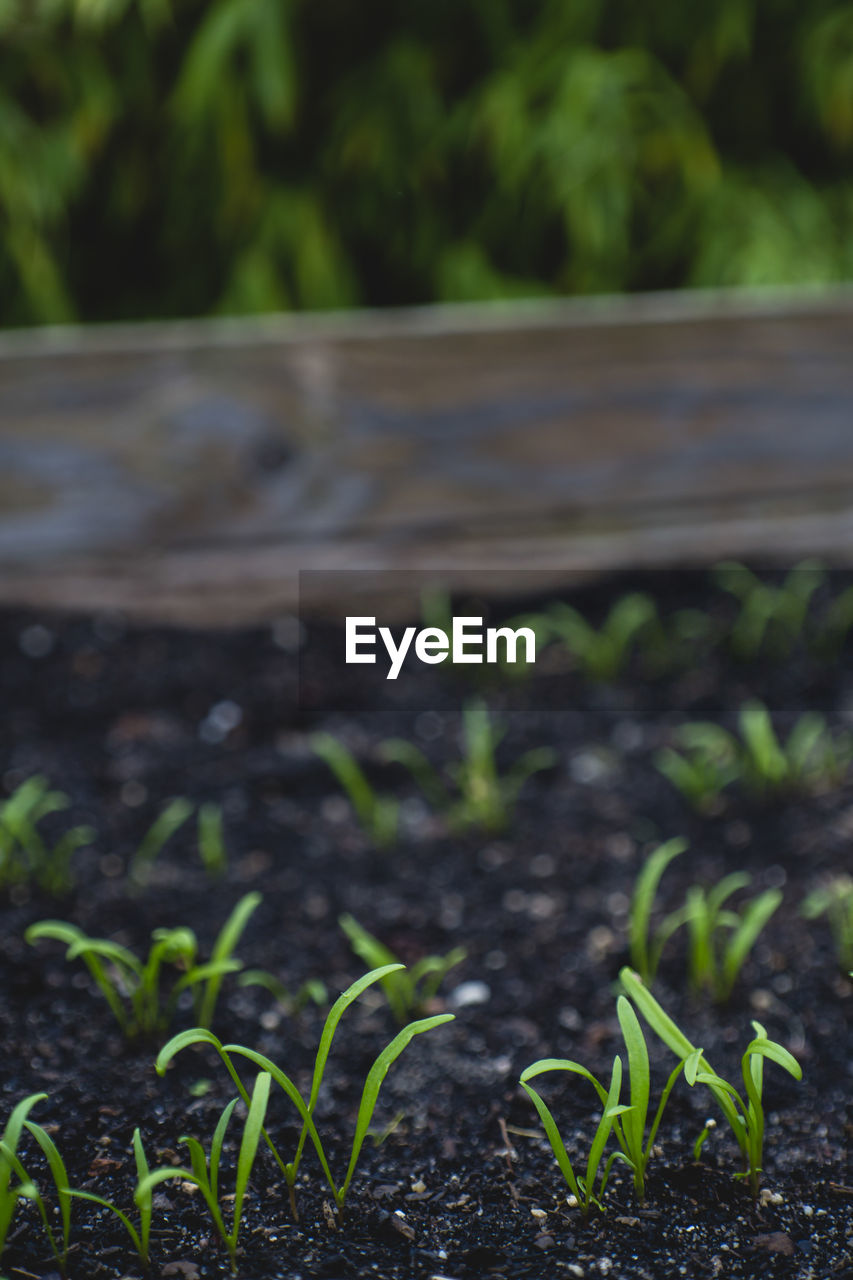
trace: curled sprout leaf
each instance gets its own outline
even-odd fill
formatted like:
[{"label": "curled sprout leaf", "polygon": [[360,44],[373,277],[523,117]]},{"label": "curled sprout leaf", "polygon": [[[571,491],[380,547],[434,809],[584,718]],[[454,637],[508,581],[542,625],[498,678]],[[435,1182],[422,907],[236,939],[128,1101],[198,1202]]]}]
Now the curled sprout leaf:
[{"label": "curled sprout leaf", "polygon": [[[622,1076],[622,1061],[617,1055],[613,1063],[610,1085],[607,1090],[582,1064],[566,1059],[544,1059],[533,1063],[522,1072],[520,1083],[536,1108],[555,1158],[565,1180],[576,1200],[584,1218],[588,1218],[591,1207],[604,1208],[601,1203],[614,1160],[627,1158],[622,1152],[612,1152],[601,1171],[601,1163],[611,1130],[618,1117],[626,1115],[631,1108],[619,1102]],[[554,1117],[544,1100],[529,1082],[541,1074],[554,1071],[562,1071],[578,1074],[592,1083],[602,1105],[602,1113],[591,1142],[584,1175],[576,1174]]]}]

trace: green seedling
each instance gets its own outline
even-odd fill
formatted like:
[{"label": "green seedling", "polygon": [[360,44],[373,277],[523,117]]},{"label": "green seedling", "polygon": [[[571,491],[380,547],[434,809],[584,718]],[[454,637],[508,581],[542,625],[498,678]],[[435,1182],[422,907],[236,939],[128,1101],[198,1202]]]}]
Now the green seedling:
[{"label": "green seedling", "polygon": [[[68,1180],[66,1169],[55,1143],[43,1127],[28,1119],[29,1113],[37,1103],[48,1098],[46,1093],[36,1093],[25,1098],[15,1106],[0,1136],[0,1256],[3,1252],[12,1220],[19,1203],[23,1200],[35,1202],[51,1250],[61,1269],[65,1270],[69,1245],[70,1227],[70,1204],[67,1198]],[[28,1172],[21,1159],[18,1150],[23,1130],[27,1130],[38,1144],[46,1160],[58,1196],[61,1233],[58,1239],[51,1223],[47,1207],[37,1185]]]},{"label": "green seedling", "polygon": [[[702,1069],[699,1055],[693,1054],[685,1064],[685,1078],[691,1086],[697,1083],[704,1084],[714,1091],[727,1091],[735,1110],[734,1136],[739,1143],[744,1159],[744,1170],[734,1176],[747,1179],[753,1197],[757,1199],[762,1168],[765,1121],[763,1105],[763,1071],[765,1059],[776,1062],[798,1081],[802,1078],[801,1068],[793,1056],[779,1044],[769,1039],[762,1024],[754,1020],[750,1023],[756,1036],[747,1046],[740,1063],[746,1102],[734,1086],[712,1071]],[[694,1147],[694,1157],[698,1158],[708,1131],[707,1126],[699,1136]]]},{"label": "green seedling", "polygon": [[241,1097],[248,1103],[247,1090],[232,1060],[233,1056],[245,1058],[263,1071],[268,1072],[294,1105],[302,1121],[302,1128],[295,1153],[291,1161],[285,1161],[266,1131],[262,1130],[265,1142],[285,1178],[294,1219],[298,1220],[295,1199],[295,1185],[306,1141],[310,1137],[340,1217],[343,1212],[346,1197],[375,1108],[381,1085],[390,1067],[416,1035],[429,1031],[453,1019],[451,1014],[438,1015],[410,1023],[400,1031],[378,1056],[369,1071],[363,1088],[348,1165],[342,1183],[337,1183],[332,1174],[325,1151],[313,1118],[335,1032],[345,1011],[370,985],[380,981],[392,970],[403,966],[383,966],[364,975],[347,989],[332,1006],[324,1025],[316,1055],[310,1092],[306,1101],[292,1080],[269,1058],[238,1044],[223,1044],[207,1030],[198,1027],[173,1037],[159,1053],[156,1063],[157,1074],[163,1075],[170,1061],[185,1048],[197,1044],[211,1044],[219,1054]]},{"label": "green seedling", "polygon": [[139,1213],[139,1228],[137,1229],[127,1215],[113,1203],[92,1192],[75,1189],[66,1190],[65,1195],[92,1202],[114,1214],[122,1223],[143,1266],[147,1268],[150,1263],[149,1244],[153,1210],[153,1198],[150,1186],[146,1185],[150,1170],[142,1142],[140,1131],[137,1127],[133,1135],[133,1147],[137,1176],[137,1193],[141,1192],[135,1202]]},{"label": "green seedling", "polygon": [[783,787],[793,787],[803,790],[814,790],[837,784],[843,779],[853,755],[853,745],[848,734],[833,735],[828,731],[824,718],[816,713],[803,713],[795,724],[783,748],[776,737],[768,711],[760,702],[750,702],[741,709],[739,721],[743,747],[743,768],[745,784],[758,794],[766,794]]},{"label": "green seedling", "polygon": [[377,794],[368,781],[363,771],[353,756],[344,745],[328,733],[317,733],[311,736],[311,744],[314,751],[328,766],[345,792],[363,829],[378,848],[383,849],[393,845],[397,837],[399,806],[395,800]]},{"label": "green seedling", "polygon": [[149,1213],[152,1190],[159,1184],[176,1178],[194,1184],[200,1189],[215,1227],[227,1249],[233,1274],[237,1273],[236,1254],[245,1195],[264,1125],[272,1076],[263,1070],[256,1078],[251,1098],[246,1097],[248,1109],[238,1155],[231,1230],[227,1229],[220,1205],[220,1174],[221,1156],[228,1124],[239,1099],[233,1099],[223,1111],[212,1137],[209,1160],[197,1139],[185,1136],[179,1140],[187,1145],[190,1155],[191,1169],[176,1167],[157,1168],[140,1179],[134,1198],[142,1214],[144,1205]]},{"label": "green seedling", "polygon": [[288,987],[272,974],[264,970],[252,969],[241,972],[237,979],[238,985],[246,987],[251,986],[258,986],[266,990],[290,1015],[297,1015],[311,1002],[320,1008],[328,1003],[328,994],[326,986],[321,980],[310,978],[305,980],[294,994]]},{"label": "green seedling", "polygon": [[[520,1083],[536,1108],[555,1158],[567,1184],[586,1221],[593,1205],[602,1211],[602,1200],[613,1164],[616,1159],[626,1159],[623,1152],[612,1152],[601,1169],[604,1152],[615,1120],[627,1111],[628,1107],[619,1103],[622,1074],[622,1060],[617,1056],[614,1060],[609,1088],[605,1088],[582,1064],[565,1059],[543,1059],[532,1064],[522,1072]],[[578,1074],[592,1083],[604,1109],[591,1142],[584,1175],[576,1174],[552,1113],[539,1093],[529,1084],[530,1080],[545,1072],[562,1071]]]},{"label": "green seedling", "polygon": [[656,767],[682,795],[694,809],[701,813],[712,813],[719,807],[723,790],[739,776],[737,744],[731,735],[720,726],[705,721],[681,725],[675,731],[673,737],[680,750],[666,746],[656,753],[654,760]]},{"label": "green seedling", "polygon": [[600,629],[593,628],[577,610],[562,602],[551,606],[546,612],[552,635],[564,643],[583,672],[588,678],[598,681],[610,681],[618,677],[625,668],[641,637],[652,629],[659,630],[660,623],[654,600],[642,593],[633,593],[623,597],[614,604]]},{"label": "green seedling", "polygon": [[146,833],[131,860],[128,873],[131,881],[138,887],[147,883],[153,865],[166,843],[190,817],[194,810],[194,805],[187,799],[178,797],[168,803]]},{"label": "green seedling", "polygon": [[[43,938],[55,939],[67,945],[66,960],[82,959],[107,1002],[125,1036],[160,1034],[169,1026],[182,993],[188,989],[194,994],[197,1021],[204,1027],[211,1022],[224,975],[242,969],[242,962],[233,957],[233,950],[262,897],[257,893],[249,893],[239,901],[218,935],[209,962],[196,963],[197,941],[193,931],[185,927],[155,930],[147,959],[143,961],[127,948],[106,939],[90,938],[75,925],[55,920],[42,921],[30,926],[25,935],[31,945]],[[165,964],[184,970],[164,997],[161,989],[162,971]]]},{"label": "green seedling", "polygon": [[730,640],[732,650],[736,657],[746,660],[756,659],[763,650],[777,657],[786,657],[804,636],[810,602],[814,593],[825,581],[825,573],[817,561],[805,561],[790,571],[781,586],[776,587],[763,582],[744,566],[734,562],[720,563],[713,572],[716,583],[739,601],[740,611],[731,629]]},{"label": "green seedling", "polygon": [[658,753],[655,761],[658,768],[696,809],[708,811],[718,804],[722,790],[733,781],[738,781],[755,796],[765,798],[783,789],[816,790],[838,784],[843,778],[853,757],[853,742],[847,733],[831,734],[822,716],[808,712],[799,717],[783,747],[777,737],[767,708],[757,700],[744,705],[739,712],[739,738],[718,725],[708,722],[684,724],[675,732],[675,740],[686,754],[668,748]]},{"label": "green seedling", "polygon": [[523,785],[532,774],[555,764],[555,754],[550,748],[538,748],[525,752],[504,775],[499,774],[495,751],[504,734],[492,724],[487,707],[480,701],[468,703],[463,712],[463,758],[449,770],[456,794],[448,790],[441,776],[418,748],[403,739],[386,739],[381,748],[384,759],[401,764],[408,769],[431,805],[444,815],[451,829],[461,830],[478,827],[487,832],[496,832],[506,828]]},{"label": "green seedling", "polygon": [[745,961],[763,929],[782,901],[782,892],[776,888],[767,889],[744,905],[741,913],[723,908],[731,895],[749,884],[751,878],[747,873],[736,872],[724,877],[708,891],[696,885],[688,890],[684,907],[673,918],[676,924],[685,923],[688,931],[688,970],[690,983],[694,990],[707,989],[715,1001],[722,1003],[728,999]]},{"label": "green seedling", "polygon": [[648,984],[655,976],[664,944],[679,922],[670,914],[650,937],[650,924],[653,907],[661,877],[667,866],[687,848],[687,841],[677,838],[668,841],[657,848],[647,859],[637,878],[632,899],[629,916],[630,955],[633,966]]},{"label": "green seedling", "polygon": [[[408,969],[397,967],[380,981],[394,1018],[402,1025],[414,1015],[427,1008],[448,972],[465,959],[467,954],[464,948],[456,947],[444,956],[425,956]],[[401,964],[392,952],[358,923],[352,915],[344,914],[339,917],[338,923],[350,942],[354,953],[372,970]]]},{"label": "green seedling", "polygon": [[[769,1039],[760,1023],[751,1023],[757,1035],[748,1045],[742,1057],[742,1072],[746,1099],[746,1104],[735,1088],[713,1070],[700,1049],[693,1046],[643,984],[638,974],[626,967],[620,971],[620,979],[625,990],[652,1030],[683,1063],[685,1077],[690,1085],[701,1083],[708,1087],[728,1123],[741,1152],[744,1168],[737,1176],[747,1179],[753,1196],[757,1197],[762,1166],[765,1120],[762,1102],[764,1060],[768,1059],[783,1067],[796,1080],[802,1079],[802,1071],[795,1059],[784,1047]],[[698,1138],[693,1152],[697,1158],[708,1133],[707,1125]]]},{"label": "green seedling", "polygon": [[65,793],[50,790],[45,777],[37,775],[25,780],[0,807],[0,889],[30,882],[52,897],[68,893],[74,883],[71,865],[74,853],[81,847],[91,844],[95,838],[95,830],[87,826],[77,826],[66,831],[52,846],[39,831],[39,825],[49,814],[66,809],[70,802]]},{"label": "green seedling", "polygon": [[199,808],[197,818],[198,840],[199,853],[206,872],[212,878],[220,878],[227,869],[227,855],[224,837],[222,811],[221,806],[213,803],[204,803]]},{"label": "green seedling", "polygon": [[802,914],[808,919],[814,919],[826,914],[834,942],[840,970],[846,973],[853,965],[853,878],[846,875],[838,875],[810,892],[801,905]]},{"label": "green seedling", "polygon": [[684,840],[672,840],[653,851],[637,878],[629,918],[630,953],[633,966],[647,984],[652,981],[657,971],[663,949],[671,936],[684,925],[688,931],[688,973],[693,990],[708,989],[718,1003],[728,999],[745,961],[767,922],[781,904],[782,894],[777,888],[768,889],[746,904],[740,914],[724,907],[731,895],[749,884],[752,877],[742,872],[732,873],[708,890],[696,885],[689,889],[683,904],[665,916],[650,937],[650,922],[659,883],[664,870],[687,846]]}]

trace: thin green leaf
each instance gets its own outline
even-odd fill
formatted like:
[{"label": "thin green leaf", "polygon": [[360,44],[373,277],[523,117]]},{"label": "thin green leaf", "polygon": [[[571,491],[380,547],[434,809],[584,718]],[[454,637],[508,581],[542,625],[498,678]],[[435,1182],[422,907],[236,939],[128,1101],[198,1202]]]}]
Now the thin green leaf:
[{"label": "thin green leaf", "polygon": [[61,1218],[63,1247],[61,1253],[62,1261],[66,1260],[69,1246],[70,1234],[70,1219],[71,1207],[66,1195],[70,1185],[64,1163],[54,1141],[42,1126],[25,1119],[24,1125],[37,1141],[47,1160],[57,1192]]},{"label": "thin green leaf", "polygon": [[767,922],[782,902],[782,893],[779,889],[774,888],[767,890],[748,904],[724,952],[721,970],[720,995],[725,999],[730,992],[748,955]]},{"label": "thin green leaf", "polygon": [[643,1141],[648,1111],[650,1092],[650,1070],[647,1046],[637,1017],[632,1006],[625,996],[619,995],[617,1002],[617,1016],[625,1043],[628,1060],[630,1099],[632,1113],[630,1119],[625,1122],[625,1132],[630,1134],[629,1153],[634,1161],[643,1163]]},{"label": "thin green leaf", "polygon": [[210,1162],[210,1182],[211,1192],[214,1198],[218,1199],[219,1174],[222,1150],[228,1125],[231,1117],[239,1099],[235,1098],[230,1101],[224,1109],[217,1123],[211,1143]]},{"label": "thin green leaf", "polygon": [[[70,1189],[65,1192],[65,1197],[71,1197],[92,1202],[110,1211],[122,1222],[143,1265],[147,1266],[149,1262],[147,1246],[143,1241],[133,1224],[126,1214],[113,1203],[94,1193],[75,1189]],[[147,1196],[151,1199],[150,1189]]]},{"label": "thin green leaf", "polygon": [[368,1073],[359,1107],[355,1133],[348,1169],[343,1183],[336,1197],[338,1207],[342,1206],[370,1123],[382,1083],[390,1067],[416,1035],[421,1034],[454,1019],[453,1014],[441,1014],[411,1023],[400,1031],[378,1056]]},{"label": "thin green leaf", "polygon": [[271,1081],[272,1077],[269,1072],[260,1072],[256,1080],[248,1113],[244,1127],[238,1156],[231,1240],[232,1251],[236,1248],[242,1213],[243,1201],[263,1128],[268,1102]]},{"label": "thin green leaf", "polygon": [[651,914],[661,877],[667,866],[688,848],[687,841],[676,838],[668,841],[655,849],[645,862],[637,878],[632,899],[629,922],[629,938],[631,959],[635,968],[647,982],[654,976],[654,970],[650,967],[649,946],[649,929]]},{"label": "thin green leaf", "polygon": [[[257,892],[250,892],[241,898],[222,927],[213,946],[210,959],[211,964],[228,960],[244,931],[249,919],[262,900],[262,895]],[[209,1026],[212,1019],[222,982],[222,972],[212,974],[208,979],[199,1009],[199,1021],[202,1026]]]}]

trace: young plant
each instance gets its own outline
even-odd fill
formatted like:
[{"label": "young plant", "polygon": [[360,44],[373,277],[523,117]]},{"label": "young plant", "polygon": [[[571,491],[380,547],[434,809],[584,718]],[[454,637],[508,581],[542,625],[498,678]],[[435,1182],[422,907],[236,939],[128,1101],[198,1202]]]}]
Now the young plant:
[{"label": "young plant", "polygon": [[[736,872],[722,878],[710,891],[696,885],[690,888],[680,914],[688,930],[688,970],[690,983],[694,990],[708,989],[714,1000],[722,1004],[728,999],[745,961],[767,922],[782,902],[782,892],[776,888],[769,888],[745,904],[741,913],[724,909],[724,905],[731,895],[750,883],[751,878],[747,873]],[[681,923],[676,913],[676,924]]]},{"label": "young plant", "polygon": [[[242,969],[242,962],[233,957],[233,950],[262,897],[257,893],[249,893],[239,901],[218,935],[209,962],[196,963],[197,941],[193,931],[184,927],[154,930],[148,957],[143,961],[127,948],[106,939],[90,938],[74,924],[53,920],[42,921],[30,926],[24,937],[32,945],[42,938],[52,938],[67,945],[66,960],[82,959],[107,1002],[125,1036],[161,1034],[170,1024],[182,992],[189,989],[194,995],[197,1021],[203,1026],[210,1025],[224,975]],[[161,989],[163,965],[174,966],[183,971],[164,998]]]},{"label": "young plant", "polygon": [[736,780],[758,797],[764,798],[783,789],[813,790],[839,784],[853,759],[853,743],[847,733],[831,734],[822,716],[808,712],[799,717],[783,746],[777,738],[767,707],[753,700],[742,707],[739,714],[740,738],[718,725],[708,722],[684,724],[675,732],[675,740],[686,754],[667,748],[658,753],[655,760],[657,767],[695,808],[706,811],[716,806],[723,788]]},{"label": "young plant", "polygon": [[371,786],[361,768],[349,750],[330,734],[322,732],[311,736],[311,745],[316,754],[327,764],[345,792],[363,829],[369,836],[377,848],[384,849],[394,844],[397,835],[399,806],[395,800],[378,795]]},{"label": "young plant", "polygon": [[218,1122],[212,1138],[209,1159],[197,1139],[185,1136],[179,1140],[189,1148],[191,1168],[173,1167],[158,1168],[141,1177],[134,1198],[141,1211],[149,1213],[153,1188],[168,1180],[177,1179],[194,1184],[200,1189],[216,1229],[227,1249],[233,1274],[237,1273],[236,1256],[244,1199],[264,1124],[272,1076],[263,1070],[256,1078],[251,1098],[246,1098],[248,1109],[238,1155],[231,1229],[227,1230],[220,1204],[220,1170],[222,1150],[229,1121],[239,1099],[235,1098],[227,1105]]},{"label": "young plant", "polygon": [[[744,1088],[744,1098],[740,1095],[735,1087],[711,1069],[703,1069],[700,1054],[694,1053],[685,1063],[685,1077],[689,1085],[704,1084],[716,1094],[723,1092],[728,1094],[735,1113],[734,1135],[740,1146],[743,1155],[745,1168],[734,1176],[748,1180],[751,1193],[757,1200],[762,1169],[765,1117],[763,1103],[763,1071],[765,1059],[776,1062],[798,1081],[802,1079],[802,1071],[793,1056],[779,1044],[769,1039],[762,1024],[754,1020],[750,1023],[756,1036],[747,1046],[741,1061],[741,1071]],[[694,1146],[694,1157],[698,1158],[708,1132],[707,1126],[700,1134]]]},{"label": "young plant", "polygon": [[733,736],[720,726],[709,722],[694,722],[681,725],[673,732],[673,738],[680,751],[668,746],[658,751],[654,758],[655,766],[698,813],[712,813],[719,807],[723,790],[739,776],[737,744]]},{"label": "young plant", "polygon": [[811,790],[839,784],[846,772],[853,754],[849,735],[841,733],[834,736],[828,731],[823,716],[808,711],[799,717],[783,748],[776,736],[766,706],[756,701],[746,704],[741,710],[739,718],[740,733],[743,741],[742,765],[745,784],[758,794],[763,795],[783,787],[795,787],[802,790]]},{"label": "young plant", "polygon": [[853,968],[853,878],[842,874],[833,878],[807,895],[801,906],[802,914],[808,919],[814,919],[826,915],[834,941],[839,967],[843,973]]},{"label": "young plant", "polygon": [[178,797],[168,802],[142,839],[130,862],[128,874],[132,883],[140,887],[147,883],[154,863],[167,842],[189,818],[193,812],[195,806],[185,798]]},{"label": "young plant", "polygon": [[714,574],[717,584],[740,601],[740,611],[731,629],[730,642],[734,655],[745,660],[757,659],[763,649],[778,657],[786,657],[803,637],[812,596],[825,580],[823,569],[816,561],[805,561],[792,569],[779,587],[762,581],[743,565],[733,562],[724,562],[716,567]]},{"label": "young plant", "polygon": [[[414,1015],[424,1010],[435,995],[447,973],[466,958],[465,948],[456,947],[443,956],[425,956],[408,969],[398,967],[381,979],[381,985],[393,1015],[402,1026]],[[376,938],[361,926],[351,914],[344,914],[339,917],[338,923],[350,942],[353,952],[372,970],[382,967],[401,965],[396,956]]]},{"label": "young plant", "polygon": [[453,1015],[437,1015],[411,1023],[402,1029],[377,1057],[369,1071],[362,1092],[348,1165],[342,1183],[335,1182],[313,1117],[335,1032],[344,1013],[363,991],[399,966],[383,966],[364,975],[341,995],[330,1010],[322,1031],[315,1061],[310,1092],[306,1101],[292,1080],[270,1058],[238,1044],[223,1044],[207,1030],[198,1027],[173,1037],[159,1053],[156,1063],[157,1074],[163,1075],[170,1061],[185,1048],[200,1043],[212,1045],[219,1054],[241,1097],[248,1103],[247,1090],[232,1060],[234,1056],[244,1058],[270,1074],[294,1105],[303,1122],[294,1157],[286,1162],[266,1131],[262,1130],[263,1137],[286,1181],[294,1220],[298,1220],[295,1201],[295,1185],[306,1141],[310,1137],[333,1197],[340,1218],[343,1212],[345,1200],[372,1117],[382,1083],[390,1067],[414,1037],[451,1020]]},{"label": "young plant", "polygon": [[676,837],[661,845],[648,857],[637,878],[631,903],[629,918],[630,955],[633,966],[647,984],[653,979],[657,971],[663,946],[680,921],[675,913],[667,916],[650,937],[650,922],[655,899],[662,874],[668,865],[687,848],[687,841]]},{"label": "young plant", "polygon": [[74,886],[71,864],[74,853],[81,847],[93,843],[95,831],[86,825],[70,828],[52,846],[37,829],[42,820],[50,814],[67,808],[70,802],[64,793],[50,790],[45,777],[37,775],[26,780],[0,806],[0,889],[23,883],[32,883],[50,896],[62,896]]},{"label": "young plant", "polygon": [[[684,1064],[685,1077],[690,1085],[701,1083],[708,1087],[728,1123],[741,1152],[745,1169],[735,1176],[747,1179],[753,1196],[757,1197],[762,1166],[765,1120],[762,1101],[764,1060],[768,1059],[783,1067],[796,1080],[802,1079],[802,1071],[795,1059],[784,1047],[769,1039],[760,1023],[751,1023],[757,1035],[748,1045],[742,1057],[742,1073],[746,1102],[732,1085],[714,1071],[699,1049],[692,1044],[646,988],[638,975],[626,967],[620,971],[620,979],[625,990],[652,1030]],[[708,1132],[707,1126],[698,1137],[694,1149],[696,1159]]]},{"label": "young plant", "polygon": [[382,745],[382,754],[386,760],[399,763],[408,769],[432,806],[444,815],[451,829],[461,830],[476,827],[488,832],[502,831],[509,821],[521,789],[531,774],[554,765],[555,753],[548,748],[538,748],[525,752],[503,776],[499,774],[495,752],[504,733],[492,725],[488,710],[484,703],[478,701],[467,704],[463,712],[463,759],[449,770],[457,795],[452,797],[441,777],[419,749],[403,739],[388,739]]},{"label": "young plant", "polygon": [[147,1268],[150,1263],[149,1244],[153,1210],[153,1199],[150,1187],[144,1188],[144,1184],[149,1176],[150,1170],[142,1142],[140,1131],[137,1127],[133,1135],[133,1146],[137,1176],[137,1193],[143,1190],[136,1202],[139,1213],[139,1226],[138,1230],[126,1214],[113,1203],[92,1192],[70,1188],[65,1191],[65,1195],[92,1202],[114,1214],[122,1223],[143,1266]]},{"label": "young plant", "polygon": [[[36,1093],[25,1098],[15,1106],[0,1136],[0,1256],[4,1249],[12,1219],[21,1199],[35,1202],[52,1252],[60,1267],[64,1272],[68,1254],[70,1230],[70,1206],[66,1193],[69,1185],[66,1169],[55,1143],[44,1128],[27,1118],[33,1107],[48,1096],[44,1093]],[[61,1234],[58,1240],[50,1221],[48,1211],[40,1191],[25,1167],[17,1150],[24,1128],[34,1137],[46,1159],[58,1196]]]},{"label": "young plant", "polygon": [[632,593],[621,598],[612,607],[601,628],[597,630],[589,624],[577,610],[562,602],[551,606],[546,612],[552,636],[563,641],[586,676],[597,681],[611,681],[621,674],[639,640],[652,631],[660,632],[660,622],[654,600],[642,593]]},{"label": "young plant", "polygon": [[[603,1211],[602,1200],[614,1160],[627,1158],[622,1151],[611,1153],[602,1170],[601,1165],[608,1139],[615,1120],[627,1111],[628,1107],[619,1103],[622,1074],[621,1058],[614,1057],[610,1085],[607,1089],[582,1065],[567,1059],[545,1059],[534,1062],[523,1071],[519,1081],[536,1108],[557,1163],[581,1211],[583,1218],[588,1219],[592,1205]],[[541,1096],[530,1084],[530,1080],[544,1073],[553,1071],[564,1071],[580,1075],[592,1083],[602,1105],[602,1113],[591,1142],[584,1175],[576,1174],[552,1113]]]},{"label": "young plant", "polygon": [[672,840],[653,851],[637,878],[629,918],[630,953],[633,967],[647,984],[654,979],[666,941],[683,925],[688,929],[688,972],[693,990],[708,989],[716,1001],[723,1002],[728,999],[745,961],[767,922],[781,903],[782,893],[776,888],[768,889],[746,904],[741,914],[723,908],[731,895],[749,884],[751,879],[747,873],[737,872],[724,877],[708,891],[697,885],[689,889],[684,903],[664,917],[650,938],[650,921],[658,886],[664,870],[687,846],[684,840]]}]

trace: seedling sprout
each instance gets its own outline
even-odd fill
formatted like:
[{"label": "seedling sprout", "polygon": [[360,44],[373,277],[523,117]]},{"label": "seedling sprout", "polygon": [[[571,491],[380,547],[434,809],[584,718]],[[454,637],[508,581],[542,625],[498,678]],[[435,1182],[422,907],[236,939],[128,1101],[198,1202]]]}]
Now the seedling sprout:
[{"label": "seedling sprout", "polygon": [[349,1006],[372,984],[379,981],[397,966],[383,966],[364,975],[347,989],[332,1006],[323,1028],[316,1056],[310,1092],[306,1102],[297,1087],[282,1069],[262,1054],[237,1044],[223,1044],[207,1030],[198,1027],[173,1037],[159,1053],[156,1063],[157,1074],[163,1075],[173,1057],[187,1047],[201,1043],[212,1045],[220,1055],[241,1097],[248,1103],[248,1093],[231,1057],[243,1057],[270,1075],[292,1101],[303,1122],[295,1154],[289,1162],[284,1160],[266,1130],[262,1130],[264,1139],[286,1180],[293,1214],[297,1218],[294,1189],[306,1140],[310,1137],[333,1197],[338,1214],[342,1215],[346,1197],[371,1120],[382,1083],[389,1068],[416,1035],[429,1031],[454,1018],[451,1014],[437,1015],[411,1023],[402,1029],[377,1057],[369,1071],[362,1092],[348,1166],[342,1182],[335,1182],[313,1117],[334,1035],[341,1018]]},{"label": "seedling sprout", "polygon": [[[82,959],[105,999],[125,1036],[159,1034],[168,1027],[175,1013],[180,996],[186,989],[193,992],[199,1025],[208,1026],[212,1019],[224,975],[242,969],[242,963],[232,955],[251,914],[261,901],[261,894],[249,893],[239,901],[218,935],[209,962],[197,963],[197,941],[193,931],[185,927],[155,930],[147,958],[143,961],[127,948],[109,940],[89,937],[75,925],[57,920],[44,920],[29,927],[24,936],[32,945],[44,937],[67,944],[66,960]],[[164,1000],[161,990],[163,965],[173,966],[183,971]]]}]

